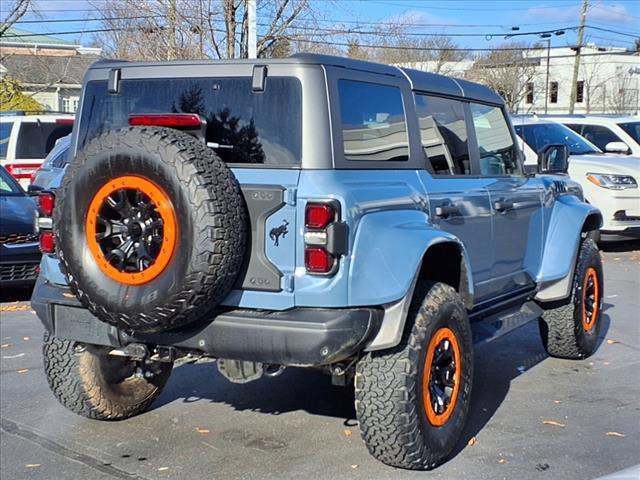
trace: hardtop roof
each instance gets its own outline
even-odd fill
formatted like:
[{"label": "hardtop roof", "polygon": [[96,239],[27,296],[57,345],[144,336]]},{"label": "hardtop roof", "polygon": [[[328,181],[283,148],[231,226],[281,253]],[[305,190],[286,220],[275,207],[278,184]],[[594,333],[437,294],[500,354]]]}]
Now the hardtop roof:
[{"label": "hardtop roof", "polygon": [[186,66],[190,65],[245,64],[267,65],[271,64],[288,65],[324,65],[407,79],[413,90],[441,95],[460,97],[467,99],[490,103],[502,106],[504,103],[501,97],[487,87],[473,82],[437,74],[389,65],[335,56],[306,53],[300,53],[281,59],[244,59],[222,60],[177,60],[157,62],[131,62],[119,60],[100,60],[92,65],[89,69],[103,69],[162,66],[175,65]]}]

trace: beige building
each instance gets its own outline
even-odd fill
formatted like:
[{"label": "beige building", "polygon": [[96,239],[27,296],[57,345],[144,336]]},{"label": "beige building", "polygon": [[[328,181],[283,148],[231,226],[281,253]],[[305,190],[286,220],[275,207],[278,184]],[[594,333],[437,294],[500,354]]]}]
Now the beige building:
[{"label": "beige building", "polygon": [[48,36],[38,35],[16,28],[10,28],[0,39],[0,77],[7,76],[22,82],[25,93],[30,95],[49,111],[74,113],[78,105],[83,77],[88,67],[100,57],[101,49],[84,47],[75,43]]}]

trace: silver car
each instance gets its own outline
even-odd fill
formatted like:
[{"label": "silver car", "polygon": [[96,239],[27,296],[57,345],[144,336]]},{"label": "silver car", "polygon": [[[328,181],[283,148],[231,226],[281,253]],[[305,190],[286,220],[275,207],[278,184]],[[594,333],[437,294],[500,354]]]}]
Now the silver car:
[{"label": "silver car", "polygon": [[41,166],[35,173],[33,177],[32,182],[28,187],[28,192],[36,192],[42,190],[48,190],[58,186],[65,168],[69,161],[68,153],[69,154],[71,134],[58,139],[54,147],[50,152]]}]

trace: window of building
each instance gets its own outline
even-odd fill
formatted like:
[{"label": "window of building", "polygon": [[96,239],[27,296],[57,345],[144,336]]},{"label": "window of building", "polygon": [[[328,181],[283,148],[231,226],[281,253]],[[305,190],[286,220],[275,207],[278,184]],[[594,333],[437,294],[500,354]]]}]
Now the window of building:
[{"label": "window of building", "polygon": [[534,84],[533,82],[529,82],[526,86],[526,103],[531,105],[534,101]]},{"label": "window of building", "polygon": [[64,112],[75,113],[77,110],[78,105],[79,101],[78,97],[63,97],[62,102],[62,109]]},{"label": "window of building", "polygon": [[578,81],[577,83],[576,96],[576,103],[582,103],[584,100],[584,81]]},{"label": "window of building", "polygon": [[416,106],[423,149],[427,156],[433,171],[436,175],[471,174],[467,131],[463,104],[459,101],[443,98],[424,95],[416,95]]},{"label": "window of building", "polygon": [[550,82],[550,103],[558,103],[558,92],[559,88],[557,80],[553,82]]},{"label": "window of building", "polygon": [[471,103],[471,111],[476,134],[479,152],[481,174],[488,176],[519,174],[520,168],[517,159],[517,150],[507,122],[501,108],[482,104]]},{"label": "window of building", "polygon": [[344,152],[345,159],[353,161],[407,161],[409,156],[407,127],[401,91],[398,87],[347,80],[340,80],[338,85],[339,93]]}]

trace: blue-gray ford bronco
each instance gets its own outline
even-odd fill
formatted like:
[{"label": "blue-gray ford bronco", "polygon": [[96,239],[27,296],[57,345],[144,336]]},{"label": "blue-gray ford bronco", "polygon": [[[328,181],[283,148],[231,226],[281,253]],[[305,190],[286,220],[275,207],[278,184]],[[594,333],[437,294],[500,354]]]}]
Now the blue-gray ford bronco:
[{"label": "blue-gray ford bronco", "polygon": [[535,319],[539,323],[542,342],[550,356],[583,359],[595,351],[601,326],[603,274],[598,248],[587,235],[601,226],[601,212],[583,201],[581,189],[565,175],[568,152],[563,145],[548,145],[540,154],[537,174],[525,174],[514,131],[502,99],[484,86],[462,80],[386,65],[318,55],[296,55],[287,59],[142,63],[100,61],[88,70],[72,138],[71,161],[58,188],[40,195],[38,225],[44,254],[32,304],[46,329],[43,348],[45,372],[54,394],[67,409],[95,420],[121,420],[143,412],[163,390],[174,364],[215,358],[220,374],[239,384],[281,373],[286,366],[319,369],[330,375],[334,384],[355,386],[355,407],[362,437],[371,454],[386,464],[409,469],[430,469],[446,460],[460,437],[469,409],[473,372],[473,345],[491,340]]}]

